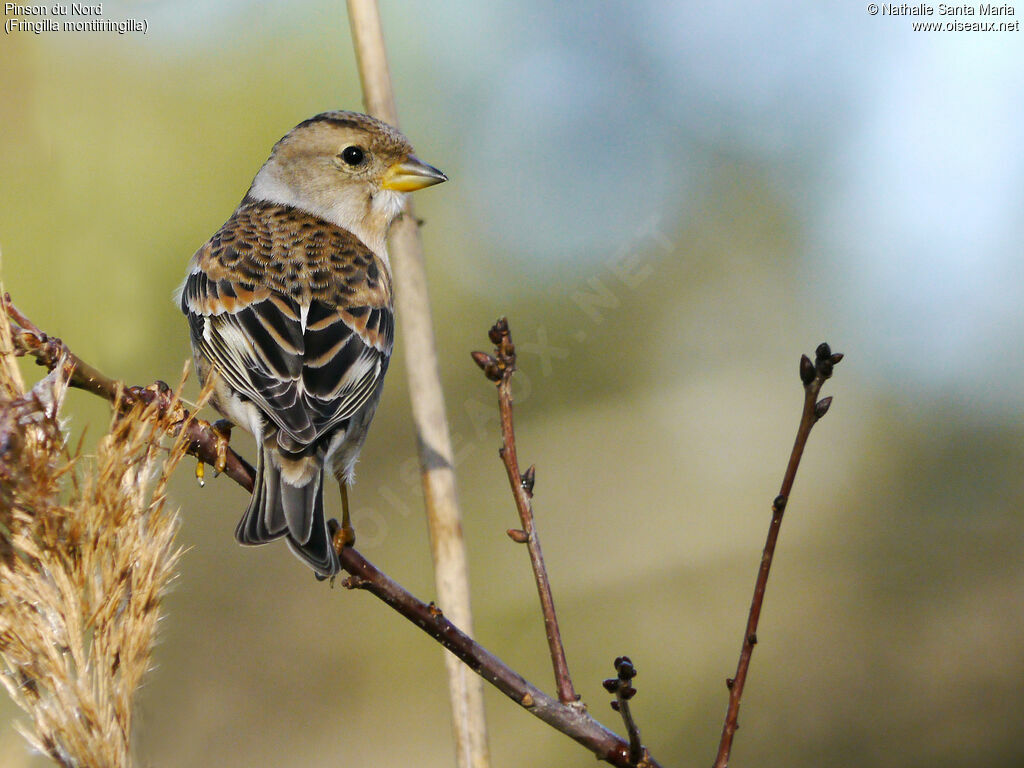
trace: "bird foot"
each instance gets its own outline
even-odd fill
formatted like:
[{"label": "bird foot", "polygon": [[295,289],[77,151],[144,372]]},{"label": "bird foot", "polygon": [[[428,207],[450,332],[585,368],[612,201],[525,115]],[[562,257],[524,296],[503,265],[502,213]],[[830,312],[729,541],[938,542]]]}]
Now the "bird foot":
[{"label": "bird foot", "polygon": [[341,551],[346,547],[350,547],[354,545],[356,539],[354,529],[349,525],[341,525],[335,519],[331,519],[328,524],[334,550],[340,556]]},{"label": "bird foot", "polygon": [[227,454],[231,437],[232,423],[224,419],[219,419],[210,426],[215,435],[216,443],[216,460],[214,466],[215,471],[219,474],[223,472],[226,466],[227,460]]},{"label": "bird foot", "polygon": [[351,526],[340,526],[335,535],[334,546],[339,552],[341,548],[353,546],[355,542],[356,538],[354,530]]}]

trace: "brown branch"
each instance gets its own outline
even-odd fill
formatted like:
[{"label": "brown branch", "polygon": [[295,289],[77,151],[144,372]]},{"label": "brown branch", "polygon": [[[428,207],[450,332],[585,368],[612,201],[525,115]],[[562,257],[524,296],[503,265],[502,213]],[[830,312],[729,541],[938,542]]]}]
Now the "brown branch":
[{"label": "brown branch", "polygon": [[511,380],[515,371],[516,355],[506,318],[500,318],[489,331],[489,338],[495,345],[494,357],[482,352],[473,352],[473,358],[489,379],[495,382],[498,390],[502,438],[502,446],[499,453],[506,470],[522,527],[508,531],[510,538],[527,546],[539,596],[559,700],[564,704],[573,704],[578,701],[568,669],[549,580],[533,515],[532,504],[535,469],[531,465],[524,474],[520,472],[517,456],[513,417],[513,398],[511,390]]},{"label": "brown branch", "polygon": [[756,633],[768,579],[784,513],[807,440],[813,427],[828,411],[832,397],[816,400],[823,385],[831,376],[834,368],[844,356],[839,353],[833,354],[828,344],[818,345],[814,364],[805,354],[800,361],[800,375],[805,391],[803,410],[797,434],[779,493],[772,504],[772,517],[755,585],[754,592],[735,676],[727,680],[729,703],[714,768],[724,768],[728,765],[733,739],[738,726],[738,712],[754,646],[757,641]]},{"label": "brown branch", "polygon": [[[362,589],[379,598],[441,644],[472,670],[530,713],[581,744],[598,757],[620,768],[635,768],[636,763],[631,761],[629,744],[590,716],[578,704],[566,705],[545,694],[449,621],[433,604],[423,603],[377,568],[352,547],[342,547],[339,552],[341,567],[353,577],[346,580],[345,587]],[[44,333],[15,308],[7,298],[6,311],[17,347],[22,353],[35,356],[40,364],[51,370],[59,364],[63,355],[75,366],[71,384],[107,399],[119,409],[126,403],[138,401],[157,404],[164,408],[166,386],[160,382],[145,388],[129,387],[100,373],[73,354],[63,342]],[[189,453],[207,464],[216,465],[222,437],[208,422],[195,419],[186,424]],[[228,448],[229,460],[224,474],[251,493],[254,480],[254,468]],[[171,432],[177,432],[188,417],[184,408],[172,418]],[[657,762],[645,756],[644,768],[659,768]]]},{"label": "brown branch", "polygon": [[[630,759],[630,745],[587,714],[582,707],[564,705],[541,691],[452,624],[433,603],[425,605],[347,546],[340,553],[342,567],[353,576],[343,582],[346,587],[366,590],[382,600],[440,643],[485,680],[532,714],[587,748],[599,758],[622,768],[630,768],[638,765]],[[650,759],[641,765],[657,768],[658,764]]]},{"label": "brown branch", "polygon": [[[166,383],[158,381],[147,387],[128,387],[122,382],[109,378],[74,354],[61,339],[50,336],[41,330],[12,304],[9,294],[4,294],[4,307],[11,326],[12,336],[17,355],[27,354],[36,358],[38,364],[52,371],[64,358],[73,369],[70,385],[106,399],[124,415],[137,403],[156,405],[160,419],[169,418],[174,427],[174,437],[184,427],[188,454],[214,466],[218,464],[218,446],[223,444],[223,439],[205,420],[189,418],[190,412],[177,401]],[[253,467],[228,447],[225,454],[220,457],[224,462],[222,472],[251,491],[254,474]]]}]

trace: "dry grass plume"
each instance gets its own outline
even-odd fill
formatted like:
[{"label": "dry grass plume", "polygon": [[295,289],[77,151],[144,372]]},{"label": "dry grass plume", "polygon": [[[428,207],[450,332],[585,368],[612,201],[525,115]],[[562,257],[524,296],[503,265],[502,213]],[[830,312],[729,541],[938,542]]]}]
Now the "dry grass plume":
[{"label": "dry grass plume", "polygon": [[162,595],[174,575],[180,552],[175,543],[178,513],[166,507],[166,481],[185,450],[180,440],[170,444],[153,409],[136,408],[114,422],[91,458],[69,450],[59,411],[68,387],[69,370],[60,365],[28,391],[20,374],[7,322],[0,322],[0,681],[30,719],[19,728],[33,746],[62,766],[131,766],[133,696],[150,666]]}]

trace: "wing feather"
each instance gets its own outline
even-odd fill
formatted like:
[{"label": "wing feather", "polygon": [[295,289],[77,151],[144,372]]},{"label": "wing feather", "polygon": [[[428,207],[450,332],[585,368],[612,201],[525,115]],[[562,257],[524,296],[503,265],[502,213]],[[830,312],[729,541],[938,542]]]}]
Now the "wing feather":
[{"label": "wing feather", "polygon": [[188,316],[194,344],[233,389],[256,404],[293,442],[310,444],[341,421],[351,418],[371,398],[385,373],[393,346],[394,324],[389,277],[376,256],[351,234],[307,214],[283,207],[249,200],[196,255],[181,294],[181,308]]}]

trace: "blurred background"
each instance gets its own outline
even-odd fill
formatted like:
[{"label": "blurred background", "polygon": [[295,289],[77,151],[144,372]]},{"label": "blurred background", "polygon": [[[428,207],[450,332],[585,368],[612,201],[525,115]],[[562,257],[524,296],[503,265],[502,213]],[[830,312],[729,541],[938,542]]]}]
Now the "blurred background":
[{"label": "blurred background", "polygon": [[[417,195],[458,466],[479,640],[536,683],[552,690],[546,645],[526,553],[503,534],[517,520],[499,460],[494,391],[470,360],[496,316],[508,314],[520,351],[517,421],[521,462],[537,464],[536,509],[576,687],[599,719],[621,731],[601,684],[617,655],[629,653],[640,671],[634,709],[649,747],[665,766],[712,763],[768,520],[796,428],[802,396],[796,363],[824,339],[847,356],[826,391],[836,402],[812,436],[784,524],[733,754],[735,766],[1022,765],[1024,686],[1024,385],[1024,237],[1024,50],[1020,33],[912,32],[909,17],[870,16],[862,3],[540,2],[490,4],[459,0],[384,2],[382,9],[403,128],[424,159],[448,172],[451,182]],[[105,372],[134,383],[177,381],[189,352],[185,322],[171,300],[190,256],[231,213],[275,141],[300,120],[329,108],[362,108],[343,2],[104,2],[104,19],[146,19],[148,33],[11,33],[0,40],[0,242],[4,285],[27,315]],[[316,582],[283,545],[242,550],[231,535],[247,496],[224,478],[199,489],[186,460],[173,489],[188,553],[167,604],[153,671],[141,693],[137,746],[141,766],[454,765],[440,648],[371,597]],[[400,344],[352,496],[360,551],[425,600],[434,593]],[[593,756],[489,689],[487,696],[494,766],[592,766]],[[73,392],[66,411],[87,446],[105,430],[110,411],[97,399]],[[40,767],[13,728],[19,714],[0,701],[0,764]]]}]

